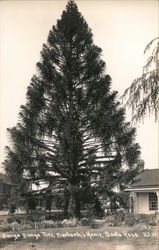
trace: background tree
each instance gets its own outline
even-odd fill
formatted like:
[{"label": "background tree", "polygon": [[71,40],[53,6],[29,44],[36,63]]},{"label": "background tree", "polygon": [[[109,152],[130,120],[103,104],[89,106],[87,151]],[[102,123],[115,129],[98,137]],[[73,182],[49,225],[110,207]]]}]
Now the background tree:
[{"label": "background tree", "polygon": [[11,193],[11,185],[10,181],[6,175],[1,173],[0,174],[0,210],[3,210],[5,207],[5,209],[9,207],[8,204],[9,206],[9,200]]},{"label": "background tree", "polygon": [[143,72],[141,77],[135,79],[132,83],[130,87],[126,89],[123,96],[122,97],[123,101],[126,97],[127,99],[126,106],[131,107],[132,113],[132,120],[135,121],[139,121],[143,118],[144,118],[147,113],[152,114],[156,115],[155,116],[156,122],[158,117],[159,103],[159,37],[158,37],[154,39],[149,43],[148,43],[144,51],[144,54],[151,50],[151,54],[148,58],[146,63],[143,68]]},{"label": "background tree", "polygon": [[13,206],[15,208],[25,207],[25,198],[22,194],[28,191],[29,189],[29,183],[26,178],[25,180],[24,173],[24,169],[23,171],[22,167],[18,152],[18,148],[16,148],[16,140],[14,140],[13,144],[12,142],[13,148],[11,149],[8,147],[6,147],[6,154],[7,156],[3,164],[5,167],[6,172],[7,176],[10,181],[10,186],[8,202],[8,206],[11,211]]},{"label": "background tree", "polygon": [[[131,182],[140,169],[140,150],[139,146],[135,141],[135,129],[130,127],[129,123],[125,122],[125,112],[117,100],[117,92],[111,91],[111,77],[105,73],[105,63],[100,59],[102,50],[93,43],[93,36],[86,22],[78,10],[77,6],[73,1],[69,1],[66,8],[62,15],[61,19],[57,21],[57,25],[52,28],[41,52],[41,60],[37,64],[38,73],[32,77],[27,93],[27,101],[25,106],[21,106],[21,110],[19,114],[19,121],[15,127],[9,130],[12,147],[7,149],[8,153],[4,164],[6,168],[7,173],[15,174],[19,173],[19,177],[29,183],[38,183],[43,180],[48,183],[48,187],[41,192],[50,190],[55,193],[60,193],[64,204],[65,214],[69,213],[73,216],[79,217],[81,205],[87,202],[97,204],[99,209],[100,198],[104,195],[110,199],[117,202],[115,189],[122,190]],[[13,157],[15,162],[12,165]],[[86,194],[89,199],[86,201]]]}]

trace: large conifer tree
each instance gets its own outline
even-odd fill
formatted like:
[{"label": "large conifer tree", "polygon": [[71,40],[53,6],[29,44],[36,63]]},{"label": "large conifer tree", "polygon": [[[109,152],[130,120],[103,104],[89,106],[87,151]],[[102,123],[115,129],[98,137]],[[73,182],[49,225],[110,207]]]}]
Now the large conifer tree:
[{"label": "large conifer tree", "polygon": [[16,176],[13,181],[20,180],[37,183],[41,180],[49,181],[48,189],[60,192],[65,204],[65,211],[71,210],[74,216],[79,216],[80,212],[80,204],[91,199],[94,201],[103,194],[113,200],[118,198],[114,188],[124,189],[125,186],[129,184],[140,169],[139,160],[140,153],[139,146],[135,141],[135,129],[130,127],[130,124],[125,121],[125,114],[123,109],[117,100],[117,92],[111,92],[111,77],[105,73],[105,64],[101,59],[101,49],[93,44],[93,36],[86,22],[78,10],[77,6],[73,1],[69,1],[65,11],[63,11],[61,19],[57,21],[57,25],[53,27],[49,33],[48,39],[41,52],[41,60],[37,64],[37,74],[32,77],[27,93],[27,101],[25,106],[21,106],[21,110],[19,114],[19,121],[15,127],[9,130],[11,140],[12,144],[11,148],[7,148],[7,156],[4,163],[7,173],[11,176]]}]

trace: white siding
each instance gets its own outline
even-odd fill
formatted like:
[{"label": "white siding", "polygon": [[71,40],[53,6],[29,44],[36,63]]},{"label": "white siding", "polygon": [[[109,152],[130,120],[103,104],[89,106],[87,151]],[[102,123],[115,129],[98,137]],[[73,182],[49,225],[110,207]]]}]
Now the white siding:
[{"label": "white siding", "polygon": [[152,214],[156,212],[156,210],[149,210],[149,195],[148,191],[147,193],[142,192],[144,193],[136,193],[136,197],[134,207],[134,213],[137,214]]}]

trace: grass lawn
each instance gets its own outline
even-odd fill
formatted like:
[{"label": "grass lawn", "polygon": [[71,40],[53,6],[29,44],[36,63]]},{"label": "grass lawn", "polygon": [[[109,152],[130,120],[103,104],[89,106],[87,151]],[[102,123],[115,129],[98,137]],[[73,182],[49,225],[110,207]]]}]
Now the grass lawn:
[{"label": "grass lawn", "polygon": [[21,232],[17,231],[13,232],[0,232],[0,249],[7,250],[30,250],[28,249],[41,250],[92,250],[96,249],[101,250],[159,250],[159,227],[151,227],[147,228],[143,226],[125,227],[127,226],[116,227],[112,227],[105,225],[97,229],[93,229],[87,226],[83,226],[59,228],[47,229],[28,230]]}]

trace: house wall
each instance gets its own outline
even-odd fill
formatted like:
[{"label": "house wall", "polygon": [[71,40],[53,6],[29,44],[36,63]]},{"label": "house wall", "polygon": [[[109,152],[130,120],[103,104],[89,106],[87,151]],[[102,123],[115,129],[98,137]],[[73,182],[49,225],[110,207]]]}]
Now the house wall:
[{"label": "house wall", "polygon": [[[134,204],[134,213],[137,214],[153,214],[157,211],[155,210],[149,210],[149,195],[148,191],[147,193],[141,192],[143,193],[136,193],[136,198]],[[159,195],[158,197],[158,203],[159,201]]]}]

